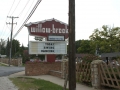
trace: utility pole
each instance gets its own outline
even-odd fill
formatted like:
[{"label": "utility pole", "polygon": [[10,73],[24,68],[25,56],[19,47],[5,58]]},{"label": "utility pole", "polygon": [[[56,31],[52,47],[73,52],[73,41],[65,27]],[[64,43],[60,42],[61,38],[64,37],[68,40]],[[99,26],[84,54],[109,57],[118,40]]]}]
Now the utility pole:
[{"label": "utility pole", "polygon": [[2,40],[1,38],[0,46],[0,58],[2,54],[1,53],[2,53],[1,49],[2,51]]},{"label": "utility pole", "polygon": [[69,0],[69,90],[76,90],[76,63],[75,56],[76,54],[75,49],[76,51],[75,46],[75,0]]},{"label": "utility pole", "polygon": [[13,23],[14,18],[18,18],[19,17],[7,16],[7,18],[11,18],[12,19],[12,23],[5,23],[7,24],[11,24],[11,35],[10,39],[11,37],[10,44],[10,49],[9,62],[9,67],[10,65],[12,52],[12,38],[13,28],[13,24],[17,24],[18,23]]}]

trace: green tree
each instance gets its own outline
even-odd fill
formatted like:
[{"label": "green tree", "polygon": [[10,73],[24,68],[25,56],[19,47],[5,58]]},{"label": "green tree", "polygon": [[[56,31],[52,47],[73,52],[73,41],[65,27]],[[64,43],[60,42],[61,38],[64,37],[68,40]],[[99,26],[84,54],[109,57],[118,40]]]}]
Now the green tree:
[{"label": "green tree", "polygon": [[76,42],[75,40],[76,49],[76,53],[79,53],[77,49],[80,47],[80,44],[82,40],[77,40]]},{"label": "green tree", "polygon": [[90,40],[81,40],[81,42],[79,48],[77,50],[78,53],[92,53],[91,50],[92,48],[90,46]]},{"label": "green tree", "polygon": [[[12,42],[12,48],[11,53],[11,57],[16,57],[16,53],[20,52],[19,51],[20,46],[20,42],[17,40],[13,39]],[[9,37],[6,45],[6,47],[5,47],[7,52],[6,53],[9,58],[10,51],[11,43],[9,40]]]},{"label": "green tree", "polygon": [[9,37],[7,42],[6,49],[6,53],[7,57],[9,57],[10,51],[10,46]]},{"label": "green tree", "polygon": [[6,54],[6,41],[3,39],[1,39],[0,44],[0,54],[3,54],[1,55]]},{"label": "green tree", "polygon": [[17,54],[15,53],[19,52],[20,44],[21,43],[17,40],[13,39],[12,42],[12,57],[19,57],[15,55]]},{"label": "green tree", "polygon": [[89,37],[91,41],[91,44],[89,44],[93,47],[95,47],[95,50],[99,50],[99,52],[105,52],[103,53],[114,52],[119,52],[120,50],[119,46],[120,44],[120,27],[112,27],[112,28],[106,25],[103,25],[101,29],[98,29],[98,28],[94,30],[94,31],[90,37]]}]

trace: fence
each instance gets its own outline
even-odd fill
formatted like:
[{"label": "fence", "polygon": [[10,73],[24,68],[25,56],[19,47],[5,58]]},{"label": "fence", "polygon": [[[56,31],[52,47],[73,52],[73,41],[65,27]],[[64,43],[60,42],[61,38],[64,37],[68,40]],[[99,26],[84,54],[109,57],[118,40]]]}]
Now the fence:
[{"label": "fence", "polygon": [[76,80],[79,82],[91,82],[91,73],[90,66],[90,62],[83,62],[81,63],[82,62],[76,64]]},{"label": "fence", "polygon": [[[77,82],[86,83],[91,83],[93,86],[93,82],[95,86],[95,83],[97,83],[101,86],[99,87],[106,86],[113,88],[120,89],[120,63],[117,64],[117,63],[113,65],[110,63],[108,65],[101,60],[94,60],[96,61],[94,65],[93,65],[89,62],[84,62],[76,63],[76,80]],[[102,63],[98,62],[101,61],[102,61]],[[67,61],[66,63],[68,63]],[[94,71],[91,71],[92,70]]]},{"label": "fence", "polygon": [[[22,59],[20,58],[16,59],[12,59],[10,62],[10,65],[18,66],[22,66]],[[0,58],[0,62],[7,64],[9,64],[9,59],[7,58]]]},{"label": "fence", "polygon": [[102,86],[106,86],[115,88],[120,89],[120,62],[119,64],[115,63],[113,66],[110,62],[108,65],[105,63],[101,63],[99,69],[100,73],[100,77],[101,81],[100,83]]}]

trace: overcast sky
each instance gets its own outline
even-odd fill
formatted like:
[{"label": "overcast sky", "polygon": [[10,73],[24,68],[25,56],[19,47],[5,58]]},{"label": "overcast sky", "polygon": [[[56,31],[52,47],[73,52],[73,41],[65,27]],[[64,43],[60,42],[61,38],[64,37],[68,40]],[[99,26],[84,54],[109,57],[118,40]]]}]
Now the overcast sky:
[{"label": "overcast sky", "polygon": [[[104,25],[116,26],[120,27],[120,0],[75,0],[76,2],[76,32],[76,40],[85,39],[89,39],[89,36],[93,33],[94,29],[99,28],[101,28],[103,24]],[[13,20],[15,24],[17,21],[17,25],[14,24],[13,37],[27,17],[30,12],[37,1],[38,0],[0,0],[0,12],[1,10],[0,17],[0,38],[7,40],[7,39],[10,35],[11,25],[7,24],[6,26],[6,22],[11,23],[11,19],[9,18],[6,17],[9,16],[20,17]],[[66,23],[68,23],[68,0],[42,0],[38,7],[32,16],[27,23],[32,22],[40,21],[42,20],[54,18]],[[26,27],[25,26],[15,38],[16,39],[20,41],[20,43],[24,45],[25,46],[27,46],[28,42],[28,31]]]}]

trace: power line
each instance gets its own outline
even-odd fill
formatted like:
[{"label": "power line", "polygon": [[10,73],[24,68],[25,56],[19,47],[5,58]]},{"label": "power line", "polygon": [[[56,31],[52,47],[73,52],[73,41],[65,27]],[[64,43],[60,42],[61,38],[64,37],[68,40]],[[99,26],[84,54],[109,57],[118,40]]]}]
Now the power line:
[{"label": "power line", "polygon": [[18,16],[20,17],[20,16],[25,9],[26,7],[30,1],[31,0],[28,0],[25,5],[21,12],[20,12]]},{"label": "power line", "polygon": [[17,8],[19,4],[21,1],[22,0],[19,0],[19,1],[16,6],[11,15],[13,15],[13,14]]},{"label": "power line", "polygon": [[14,4],[15,0],[14,0],[10,9],[8,13],[9,16],[10,11],[11,11]]},{"label": "power line", "polygon": [[[2,34],[0,33],[1,35],[0,36],[5,36],[5,39],[7,39],[10,36],[10,31],[6,35],[4,35],[7,30],[6,29],[5,30],[3,30]],[[26,3],[24,7],[21,12],[18,15],[19,18],[22,13],[25,9],[30,1],[31,1],[29,0]],[[15,0],[14,1],[9,11],[8,15],[10,12],[15,2]],[[30,8],[35,0],[33,0],[32,4],[30,6]],[[14,27],[15,30],[16,26]],[[30,10],[27,10],[27,12]],[[17,5],[18,6],[19,3]],[[19,2],[21,2],[19,1]],[[31,9],[29,8],[29,9]],[[14,10],[15,11],[15,9]],[[5,27],[5,25],[4,26]],[[17,8],[17,7],[16,7]],[[26,16],[26,15],[25,16]],[[23,21],[23,20],[22,21]],[[18,22],[18,21],[17,21]]]},{"label": "power line", "polygon": [[[3,32],[0,35],[2,39],[2,36],[4,36],[4,33],[5,33],[4,30],[6,24],[7,18],[6,19],[2,30],[3,30]],[[14,4],[15,0],[13,2],[9,11],[7,15],[9,15],[10,12]],[[6,29],[5,30],[6,30]],[[2,35],[3,34],[3,35]]]},{"label": "power line", "polygon": [[[19,17],[20,17],[22,13],[25,9],[30,0],[28,0],[26,4],[18,16]],[[32,4],[29,6],[31,7],[33,3],[35,0],[33,0]],[[27,12],[31,9],[29,8],[26,13],[29,13]],[[18,21],[19,23],[20,18]],[[26,15],[27,14],[23,15],[26,16]],[[14,30],[16,28],[15,26]],[[23,21],[22,19],[21,22]],[[23,18],[24,18],[24,17],[23,16]]]},{"label": "power line", "polygon": [[17,32],[13,37],[13,40],[15,38],[24,26],[26,23],[30,18],[33,14],[38,6],[42,0],[38,0],[34,7],[24,22]]}]

